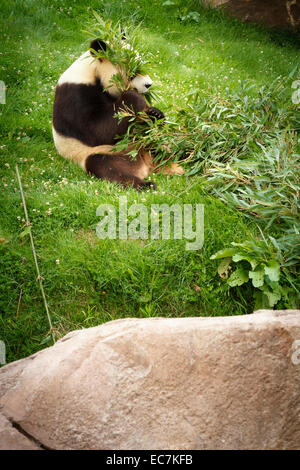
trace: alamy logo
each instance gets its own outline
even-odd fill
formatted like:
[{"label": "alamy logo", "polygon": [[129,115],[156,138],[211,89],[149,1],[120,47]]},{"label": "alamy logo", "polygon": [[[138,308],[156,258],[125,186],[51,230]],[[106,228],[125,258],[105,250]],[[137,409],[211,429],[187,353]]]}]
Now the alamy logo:
[{"label": "alamy logo", "polygon": [[149,239],[156,240],[185,239],[189,241],[186,244],[186,250],[198,250],[202,248],[204,241],[204,204],[195,204],[195,210],[192,204],[174,204],[170,206],[167,204],[151,204],[150,209],[143,204],[132,204],[129,208],[126,196],[120,196],[119,201],[118,215],[115,207],[111,204],[102,204],[97,208],[96,215],[103,218],[97,225],[96,232],[100,239]]},{"label": "alamy logo", "polygon": [[0,365],[2,365],[6,364],[6,347],[4,341],[0,340]]},{"label": "alamy logo", "polygon": [[0,80],[0,104],[6,104],[6,86],[4,82],[5,81]]},{"label": "alamy logo", "polygon": [[292,363],[295,365],[299,365],[300,363],[300,340],[295,340],[292,345],[292,348],[293,352],[291,358]]},{"label": "alamy logo", "polygon": [[297,80],[293,82],[291,86],[295,90],[292,94],[292,102],[295,104],[300,104],[300,80]]}]

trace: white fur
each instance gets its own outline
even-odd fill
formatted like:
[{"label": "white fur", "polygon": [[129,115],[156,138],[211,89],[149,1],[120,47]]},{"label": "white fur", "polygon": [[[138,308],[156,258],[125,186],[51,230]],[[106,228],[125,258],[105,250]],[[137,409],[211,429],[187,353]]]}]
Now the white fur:
[{"label": "white fur", "polygon": [[131,80],[130,85],[133,89],[136,89],[138,93],[144,94],[147,93],[148,90],[152,84],[152,81],[148,75],[138,75],[133,79]]},{"label": "white fur", "polygon": [[[60,134],[52,127],[53,136],[56,148],[58,153],[64,158],[69,159],[73,161],[79,165],[86,171],[86,160],[89,155],[100,153],[107,154],[114,154],[113,150],[115,146],[109,145],[103,145],[92,147],[86,145],[82,143],[78,140],[74,138],[66,137]],[[146,152],[144,152],[144,159],[148,160],[141,163],[135,174],[140,178],[143,179],[149,176],[152,168],[152,160],[150,165],[149,162],[149,154]],[[130,147],[126,150],[129,151],[135,147]]]},{"label": "white fur", "polygon": [[[72,64],[59,78],[58,85],[66,83],[83,84],[95,84],[97,78],[99,78],[104,88],[109,87],[109,93],[114,96],[118,96],[120,92],[115,86],[112,86],[110,81],[113,75],[121,71],[105,58],[101,61],[94,59],[88,50]],[[85,170],[85,162],[87,157],[94,153],[109,153],[113,147],[106,145],[91,147],[84,144],[74,138],[64,136],[57,132],[53,127],[52,129],[55,146],[59,154],[65,158],[73,160]],[[134,89],[141,93],[146,93],[148,89],[147,85],[151,85],[152,81],[149,76],[137,75],[132,81],[128,83],[129,87]],[[140,177],[145,177],[144,174]]]},{"label": "white fur", "polygon": [[[100,61],[94,59],[89,51],[87,51],[74,62],[59,78],[58,85],[62,85],[64,83],[87,84],[95,84],[97,78],[101,78],[101,82],[104,87],[105,88],[111,85],[110,81],[113,75],[118,73],[118,69],[106,59]],[[120,91],[114,86],[109,87],[109,93],[117,97]]]},{"label": "white fur", "polygon": [[74,138],[64,136],[60,134],[52,127],[53,137],[56,149],[59,154],[63,157],[71,160],[75,162],[81,166],[85,171],[85,164],[86,158],[90,155],[94,153],[109,153],[114,146],[108,145],[104,145],[92,147],[86,145],[82,143],[78,140]]},{"label": "white fur", "polygon": [[[106,59],[102,59],[102,61],[94,59],[89,51],[87,51],[74,62],[61,76],[58,81],[58,85],[62,85],[63,83],[86,84],[95,84],[97,78],[100,79],[104,88],[109,87],[109,93],[114,96],[118,96],[120,92],[116,86],[112,86],[110,81],[113,76],[114,75],[122,71]],[[148,90],[147,84],[151,86],[152,81],[148,75],[142,76],[143,75],[138,75],[128,84],[130,88],[136,89],[138,93],[145,94]]]}]

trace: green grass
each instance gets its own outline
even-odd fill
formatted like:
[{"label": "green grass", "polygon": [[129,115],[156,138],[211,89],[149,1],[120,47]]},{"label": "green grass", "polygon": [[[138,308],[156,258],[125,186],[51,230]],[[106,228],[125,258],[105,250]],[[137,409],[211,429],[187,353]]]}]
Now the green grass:
[{"label": "green grass", "polygon": [[[159,86],[164,99],[157,105],[171,118],[189,103],[188,93],[196,87],[200,95],[208,92],[223,97],[229,91],[234,93],[245,78],[254,85],[253,92],[279,76],[287,76],[299,62],[299,52],[290,41],[280,46],[273,40],[270,32],[194,7],[201,15],[201,23],[183,23],[178,20],[176,7],[163,7],[161,1],[104,2],[90,1],[88,10],[84,1],[19,1],[1,2],[1,31],[0,79],[7,85],[6,105],[0,105],[1,153],[1,236],[7,240],[0,245],[1,254],[0,283],[0,338],[6,342],[8,362],[23,357],[51,344],[48,325],[38,285],[29,239],[20,235],[24,229],[24,216],[15,171],[16,162],[21,174],[41,271],[55,329],[58,337],[75,328],[88,327],[122,317],[221,315],[249,313],[254,309],[251,287],[230,289],[216,271],[216,262],[209,257],[233,241],[239,242],[260,234],[255,222],[206,192],[200,176],[176,177],[154,176],[159,188],[156,192],[139,193],[88,177],[75,165],[58,156],[53,145],[51,130],[51,116],[55,85],[61,73],[88,47],[86,37],[81,31],[92,17],[91,8],[95,9],[106,18],[120,19],[128,25],[140,23],[145,33],[144,53],[151,52],[158,58],[151,70],[151,77]],[[127,195],[129,205],[136,201],[148,205],[155,203],[203,203],[205,207],[205,242],[201,251],[185,251],[185,241],[99,241],[94,231],[97,223],[96,208],[103,202],[118,206],[119,195]],[[277,305],[284,308],[289,304],[283,301]]]}]

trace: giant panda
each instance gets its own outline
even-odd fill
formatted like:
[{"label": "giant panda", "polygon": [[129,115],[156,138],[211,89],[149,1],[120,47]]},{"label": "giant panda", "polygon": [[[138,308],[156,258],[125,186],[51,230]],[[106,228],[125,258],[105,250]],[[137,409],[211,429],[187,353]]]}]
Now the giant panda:
[{"label": "giant panda", "polygon": [[[134,77],[126,77],[124,70],[117,65],[112,64],[107,58],[95,58],[93,52],[105,51],[107,46],[104,41],[97,39],[90,43],[90,49],[75,61],[60,77],[56,87],[53,110],[53,136],[56,149],[60,155],[77,163],[88,173],[92,174],[99,178],[120,183],[125,186],[131,185],[137,189],[155,187],[155,183],[144,180],[154,168],[152,157],[146,150],[139,151],[135,160],[129,154],[130,148],[123,152],[116,152],[113,147],[118,137],[126,133],[129,125],[129,118],[117,119],[113,115],[128,106],[134,113],[143,111],[153,119],[164,119],[164,114],[156,108],[148,106],[143,94],[147,92],[152,83],[149,76],[138,75]],[[117,73],[121,73],[127,87],[127,91],[122,92],[111,82],[111,78]],[[183,174],[183,169],[174,163],[164,169],[167,174]]]}]

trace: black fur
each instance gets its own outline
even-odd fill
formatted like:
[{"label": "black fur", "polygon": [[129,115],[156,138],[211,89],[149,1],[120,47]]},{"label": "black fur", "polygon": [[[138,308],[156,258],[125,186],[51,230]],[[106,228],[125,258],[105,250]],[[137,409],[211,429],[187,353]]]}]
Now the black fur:
[{"label": "black fur", "polygon": [[[142,111],[146,112],[152,119],[164,119],[164,114],[156,108],[148,107],[144,96],[132,90],[125,91],[117,98],[110,96],[109,91],[105,91],[100,79],[96,79],[94,84],[83,84],[65,83],[57,86],[55,96],[53,111],[53,125],[56,131],[63,136],[75,138],[84,144],[92,147],[102,145],[112,145],[116,143],[117,137],[126,133],[129,125],[129,117],[121,120],[114,118],[114,114],[128,106],[135,114]],[[137,189],[156,187],[154,182],[147,182],[138,177],[140,165],[145,163],[141,160],[132,160],[130,156],[125,154],[91,154],[85,161],[87,172],[108,180],[118,182],[126,186],[131,185]],[[96,51],[106,50],[106,45],[100,38],[91,42],[90,47]]]},{"label": "black fur", "polygon": [[165,115],[157,108],[153,107],[149,107],[146,112],[151,117],[153,117],[159,120],[164,119]]},{"label": "black fur", "polygon": [[156,186],[154,182],[145,181],[135,175],[136,170],[139,168],[139,160],[132,160],[129,155],[93,154],[86,159],[86,171],[91,174],[92,174],[101,179],[106,179],[110,181],[118,182],[124,186],[132,186],[136,189],[146,189],[151,188],[156,189]]},{"label": "black fur", "polygon": [[98,79],[94,85],[89,85],[65,83],[57,87],[55,96],[53,112],[53,124],[56,131],[67,137],[73,137],[90,146],[96,146],[105,144],[112,145],[116,142],[116,135],[122,135],[127,131],[129,123],[129,118],[124,118],[121,122],[116,118],[113,117],[115,113],[127,106],[136,113],[147,109],[147,105],[144,97],[133,90],[129,90],[123,93],[116,99],[110,96],[108,92],[104,92],[101,84]]},{"label": "black fur", "polygon": [[105,42],[99,39],[94,39],[90,44],[90,49],[92,49],[98,52],[101,50],[106,51],[107,46],[106,46]]}]

